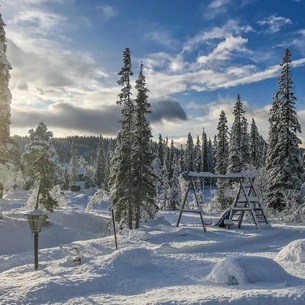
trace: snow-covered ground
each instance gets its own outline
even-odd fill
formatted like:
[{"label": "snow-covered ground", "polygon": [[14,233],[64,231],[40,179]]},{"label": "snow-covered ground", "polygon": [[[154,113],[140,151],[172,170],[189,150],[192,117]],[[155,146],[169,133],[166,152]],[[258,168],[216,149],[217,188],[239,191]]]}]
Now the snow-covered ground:
[{"label": "snow-covered ground", "polygon": [[[109,236],[107,204],[94,205],[90,213],[86,213],[86,206],[93,192],[89,191],[78,193],[67,192],[68,206],[60,209],[49,215],[51,224],[43,229],[39,236],[39,268],[34,272],[33,257],[33,239],[25,215],[25,206],[29,193],[22,191],[8,195],[0,201],[3,217],[0,221],[0,305],[25,304],[147,304],[233,304],[282,305],[305,304],[305,224],[274,224],[262,227],[257,231],[253,224],[243,223],[241,230],[234,226],[228,230],[208,225],[206,234],[198,223],[199,216],[195,214],[183,214],[180,227],[175,226],[178,216],[177,212],[161,211],[156,219],[141,224],[141,230],[133,231],[123,230],[118,236],[118,250],[116,250],[113,234]],[[72,261],[78,255],[73,248],[79,248],[83,257],[79,265]],[[218,215],[207,215],[207,218],[216,221]]]}]

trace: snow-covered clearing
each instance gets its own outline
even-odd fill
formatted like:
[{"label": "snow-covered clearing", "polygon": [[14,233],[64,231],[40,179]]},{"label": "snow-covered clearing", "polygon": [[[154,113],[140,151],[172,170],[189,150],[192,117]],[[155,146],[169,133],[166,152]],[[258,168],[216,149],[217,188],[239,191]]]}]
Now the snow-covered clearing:
[{"label": "snow-covered clearing", "polygon": [[[94,191],[75,193],[65,192],[69,205],[50,214],[51,225],[43,229],[39,236],[39,270],[33,271],[33,239],[25,215],[25,206],[29,193],[24,191],[7,195],[0,203],[3,215],[0,225],[1,240],[0,245],[0,301],[1,305],[24,304],[167,304],[233,304],[282,305],[305,304],[305,224],[275,224],[263,226],[257,231],[253,224],[244,223],[239,230],[235,225],[230,230],[211,226],[207,226],[208,232],[204,233],[202,227],[198,224],[199,216],[195,214],[183,214],[180,227],[175,227],[178,211],[160,211],[157,219],[140,224],[142,229],[135,231],[124,230],[118,236],[118,244],[119,250],[115,250],[114,238],[108,234],[107,223],[109,219],[106,203],[94,206],[90,213],[85,213],[86,206]],[[80,266],[73,263],[75,254],[72,247],[76,247],[84,254]],[[211,220],[216,221],[218,215],[211,215]]]}]

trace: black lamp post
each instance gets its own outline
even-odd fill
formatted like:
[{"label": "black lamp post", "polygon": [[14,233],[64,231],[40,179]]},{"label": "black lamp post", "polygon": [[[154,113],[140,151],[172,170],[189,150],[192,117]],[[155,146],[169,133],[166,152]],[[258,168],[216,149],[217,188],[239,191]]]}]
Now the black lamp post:
[{"label": "black lamp post", "polygon": [[34,238],[34,269],[37,270],[38,268],[38,237],[44,222],[46,218],[46,214],[42,210],[36,209],[28,214],[27,215],[28,221],[32,234],[33,232]]}]

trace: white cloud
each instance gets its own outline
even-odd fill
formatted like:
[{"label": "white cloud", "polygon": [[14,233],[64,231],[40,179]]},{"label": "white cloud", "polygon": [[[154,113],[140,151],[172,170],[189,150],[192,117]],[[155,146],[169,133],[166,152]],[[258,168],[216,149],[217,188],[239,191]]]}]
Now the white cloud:
[{"label": "white cloud", "polygon": [[267,19],[260,21],[258,21],[258,24],[263,26],[267,25],[268,27],[269,28],[265,31],[268,33],[275,33],[279,31],[284,26],[288,24],[292,24],[292,21],[288,18],[272,15],[273,16],[269,16]]},{"label": "white cloud", "polygon": [[146,40],[150,40],[153,41],[170,49],[174,49],[177,47],[178,43],[175,39],[171,37],[170,33],[167,31],[153,31],[146,33],[144,37]]},{"label": "white cloud", "polygon": [[104,18],[105,17],[106,19],[110,19],[116,16],[117,16],[118,12],[114,9],[114,7],[107,5],[99,5],[98,4],[97,9],[101,11]]},{"label": "white cloud", "polygon": [[207,19],[212,19],[216,16],[224,13],[227,12],[228,6],[232,1],[233,0],[212,0],[208,6],[207,7],[205,6],[203,10],[203,16]]},{"label": "white cloud", "polygon": [[232,20],[229,20],[224,26],[220,27],[214,27],[210,29],[206,30],[203,31],[191,38],[185,43],[183,48],[183,52],[190,52],[196,49],[201,45],[204,44],[208,44],[212,42],[210,41],[213,41],[226,38],[228,36],[233,36],[238,35],[252,31],[254,31],[252,27],[248,26],[240,26],[236,21]]},{"label": "white cloud", "polygon": [[210,62],[214,62],[217,66],[217,62],[229,59],[233,54],[233,51],[235,55],[237,51],[238,52],[249,52],[245,46],[246,42],[247,44],[247,39],[245,39],[239,36],[237,37],[231,36],[227,36],[225,40],[219,43],[216,48],[214,48],[212,52],[205,56],[199,56],[197,60],[198,63],[205,64]]}]

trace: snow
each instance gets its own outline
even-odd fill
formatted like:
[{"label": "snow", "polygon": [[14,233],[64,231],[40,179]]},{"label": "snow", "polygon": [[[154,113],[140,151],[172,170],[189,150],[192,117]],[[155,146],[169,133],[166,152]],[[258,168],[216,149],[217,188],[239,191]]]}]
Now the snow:
[{"label": "snow", "polygon": [[[13,193],[0,200],[0,208],[3,214],[0,224],[1,239],[0,246],[0,287],[1,305],[22,304],[40,305],[45,304],[133,304],[167,305],[180,304],[233,304],[284,305],[305,304],[305,223],[285,224],[273,223],[272,226],[262,225],[258,231],[253,224],[244,223],[241,230],[235,224],[229,230],[209,225],[205,234],[200,224],[199,215],[186,214],[181,220],[179,228],[175,226],[178,216],[178,211],[160,211],[156,219],[141,223],[140,230],[123,230],[117,234],[118,250],[115,249],[115,242],[106,203],[92,205],[89,213],[86,212],[87,205],[94,194],[94,190],[84,190],[80,192],[64,192],[68,204],[48,215],[50,224],[42,229],[39,235],[39,268],[34,272],[33,255],[33,237],[26,219],[26,203],[31,193],[23,191]],[[220,215],[215,213],[208,217],[215,223]]]}]

